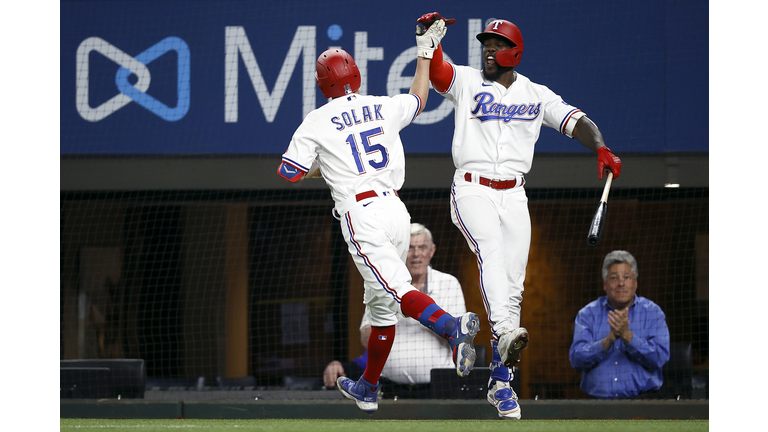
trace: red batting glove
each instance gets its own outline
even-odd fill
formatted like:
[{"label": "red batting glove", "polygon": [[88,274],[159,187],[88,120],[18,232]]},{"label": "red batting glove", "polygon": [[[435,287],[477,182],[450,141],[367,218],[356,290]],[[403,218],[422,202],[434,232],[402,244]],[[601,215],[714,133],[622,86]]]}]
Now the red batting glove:
[{"label": "red batting glove", "polygon": [[598,167],[599,173],[599,180],[603,179],[604,172],[607,168],[614,174],[614,178],[618,178],[621,170],[621,160],[615,155],[611,151],[606,145],[597,150]]},{"label": "red batting glove", "polygon": [[427,30],[435,20],[441,19],[445,22],[446,26],[450,25],[456,22],[456,19],[451,18],[449,19],[442,18],[438,12],[429,13],[424,15],[417,20],[417,22],[422,24]]}]

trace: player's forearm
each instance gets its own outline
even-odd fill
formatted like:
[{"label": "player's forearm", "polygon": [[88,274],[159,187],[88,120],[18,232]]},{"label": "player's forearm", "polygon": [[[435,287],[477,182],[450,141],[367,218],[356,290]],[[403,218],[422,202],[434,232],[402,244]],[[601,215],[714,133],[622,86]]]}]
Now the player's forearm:
[{"label": "player's forearm", "polygon": [[429,92],[429,73],[430,59],[428,59],[417,57],[417,65],[415,74],[409,93],[418,96],[421,100],[421,109],[425,108]]},{"label": "player's forearm", "polygon": [[430,75],[429,77],[434,87],[437,91],[443,92],[447,91],[453,78],[453,69],[448,63],[443,60],[442,46],[440,44],[434,52],[430,67]]},{"label": "player's forearm", "polygon": [[322,178],[322,174],[320,170],[319,165],[316,159],[311,166],[309,170],[304,177],[305,178]]},{"label": "player's forearm", "polygon": [[306,172],[297,166],[296,166],[285,161],[281,161],[281,163],[278,167],[277,173],[281,177],[290,182],[295,183],[299,182],[303,180]]},{"label": "player's forearm", "polygon": [[603,137],[596,124],[590,120],[587,116],[583,116],[578,120],[573,132],[573,136],[585,147],[593,151],[597,151],[598,148],[605,146]]}]

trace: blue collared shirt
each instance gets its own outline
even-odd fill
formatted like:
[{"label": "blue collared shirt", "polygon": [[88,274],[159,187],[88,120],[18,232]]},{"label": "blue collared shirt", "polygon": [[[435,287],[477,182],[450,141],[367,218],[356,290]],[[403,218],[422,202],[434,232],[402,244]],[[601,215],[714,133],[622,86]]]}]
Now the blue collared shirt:
[{"label": "blue collared shirt", "polygon": [[635,295],[635,300],[629,308],[629,328],[634,336],[628,345],[618,338],[608,350],[603,350],[602,341],[609,333],[608,312],[613,309],[605,295],[590,303],[580,310],[575,320],[574,339],[569,352],[570,363],[576,369],[582,371],[581,389],[591,396],[599,398],[629,398],[646,391],[660,388],[662,384],[662,367],[669,359],[670,336],[664,313],[659,306],[649,299]]}]

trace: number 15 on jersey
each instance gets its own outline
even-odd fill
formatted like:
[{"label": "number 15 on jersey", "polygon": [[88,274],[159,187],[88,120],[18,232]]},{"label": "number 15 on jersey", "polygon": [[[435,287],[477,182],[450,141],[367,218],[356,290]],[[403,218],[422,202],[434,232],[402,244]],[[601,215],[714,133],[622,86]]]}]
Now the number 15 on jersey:
[{"label": "number 15 on jersey", "polygon": [[365,155],[364,157],[358,145],[358,138],[354,133],[347,135],[346,142],[350,147],[358,172],[361,175],[365,173],[364,159],[374,169],[379,170],[387,166],[389,160],[389,156],[386,148],[381,144],[372,143],[372,139],[383,134],[381,126],[364,131],[359,134],[359,139],[362,145]]}]

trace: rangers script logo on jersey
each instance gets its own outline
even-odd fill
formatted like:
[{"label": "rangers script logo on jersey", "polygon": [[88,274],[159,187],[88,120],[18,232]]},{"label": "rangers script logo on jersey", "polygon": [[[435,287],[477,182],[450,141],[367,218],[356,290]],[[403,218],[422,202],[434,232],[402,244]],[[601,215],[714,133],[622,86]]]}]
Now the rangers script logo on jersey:
[{"label": "rangers script logo on jersey", "polygon": [[[473,98],[477,103],[474,108],[470,111],[476,118],[482,122],[500,120],[508,123],[513,120],[531,121],[537,118],[540,112],[541,103],[528,103],[508,105],[501,103],[496,103],[494,95],[488,92],[480,92]],[[482,116],[477,114],[482,111]]]}]

